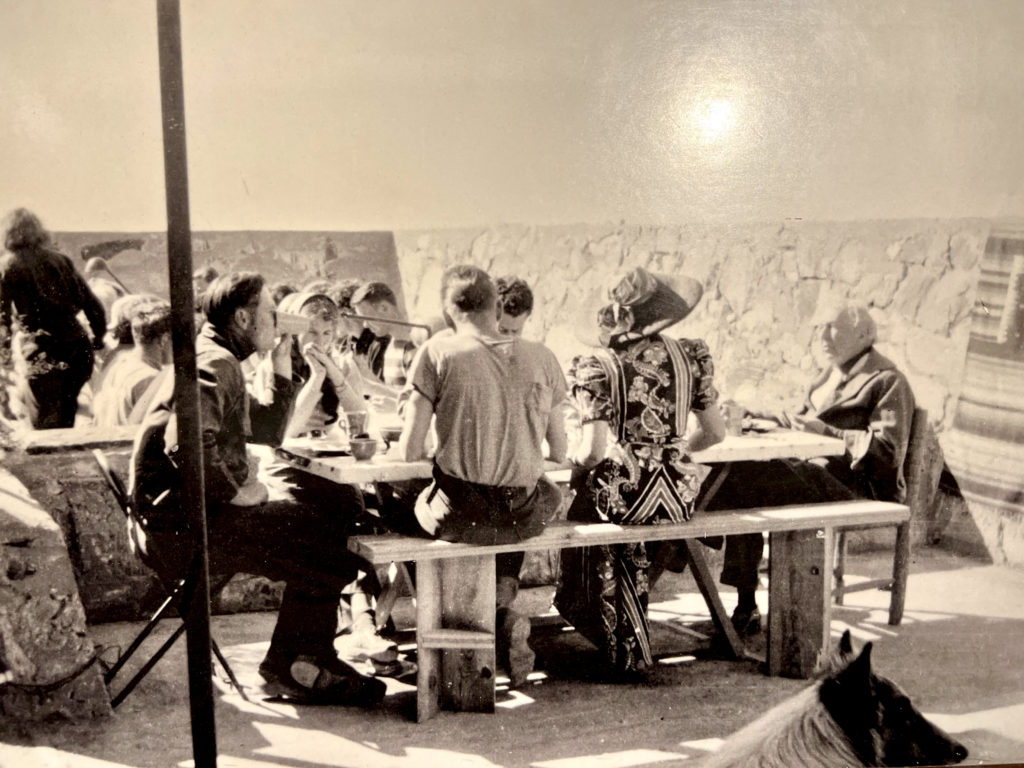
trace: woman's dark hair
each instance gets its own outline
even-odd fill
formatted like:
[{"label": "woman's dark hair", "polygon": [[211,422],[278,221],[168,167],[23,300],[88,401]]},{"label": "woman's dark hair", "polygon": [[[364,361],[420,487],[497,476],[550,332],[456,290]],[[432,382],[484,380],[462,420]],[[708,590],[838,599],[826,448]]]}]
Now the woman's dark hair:
[{"label": "woman's dark hair", "polygon": [[517,317],[532,311],[534,301],[532,292],[528,284],[523,280],[513,275],[496,278],[495,283],[499,306],[504,313],[513,317]]},{"label": "woman's dark hair", "polygon": [[489,275],[481,269],[473,265],[463,264],[449,267],[442,276],[442,304],[445,308],[452,307],[464,312],[471,313],[494,309],[496,299],[496,292],[494,284]]},{"label": "woman's dark hair", "polygon": [[4,247],[10,251],[47,246],[50,241],[50,235],[35,214],[24,208],[18,208],[9,213],[4,222]]},{"label": "woman's dark hair", "polygon": [[200,307],[208,322],[218,330],[225,330],[237,309],[249,307],[257,303],[261,292],[265,285],[265,280],[262,275],[254,272],[234,272],[225,276],[216,278],[203,293]]}]

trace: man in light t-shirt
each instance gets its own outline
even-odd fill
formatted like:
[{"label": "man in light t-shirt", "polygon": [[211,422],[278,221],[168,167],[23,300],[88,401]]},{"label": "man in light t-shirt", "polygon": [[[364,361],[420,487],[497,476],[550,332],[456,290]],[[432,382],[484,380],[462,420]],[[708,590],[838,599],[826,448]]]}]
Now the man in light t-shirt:
[{"label": "man in light t-shirt", "polygon": [[[419,495],[414,508],[415,521],[405,521],[420,534],[451,541],[488,544],[518,541],[540,533],[559,507],[561,492],[545,477],[543,443],[548,442],[548,459],[563,461],[567,450],[562,405],[566,395],[565,379],[554,355],[545,345],[501,334],[497,325],[496,288],[484,270],[466,264],[449,267],[442,279],[442,304],[455,332],[430,338],[419,350],[409,373],[409,396],[399,451],[407,462],[426,457],[425,443],[433,419],[437,436],[433,482]],[[534,656],[527,643],[530,620],[511,611],[524,554],[512,553],[496,557],[499,654],[504,642],[509,650],[509,670],[513,685],[521,684],[532,669]]]}]

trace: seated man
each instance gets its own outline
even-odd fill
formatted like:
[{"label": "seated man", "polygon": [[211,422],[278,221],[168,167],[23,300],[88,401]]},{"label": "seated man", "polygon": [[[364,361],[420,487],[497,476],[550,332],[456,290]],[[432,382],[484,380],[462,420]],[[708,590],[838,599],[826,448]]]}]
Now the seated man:
[{"label": "seated man", "polygon": [[134,344],[105,374],[102,387],[96,394],[93,401],[94,423],[99,426],[112,426],[141,423],[143,413],[136,413],[135,408],[163,367],[171,363],[173,352],[171,342],[171,308],[169,302],[162,300],[154,303],[142,305],[131,317],[131,333]]},{"label": "seated man", "polygon": [[[408,401],[398,451],[407,462],[426,457],[425,443],[432,420],[436,420],[437,445],[432,483],[416,498],[414,509],[392,523],[403,532],[447,540],[486,544],[517,541],[540,533],[561,504],[561,494],[544,473],[543,440],[547,440],[551,460],[564,461],[567,441],[560,407],[566,395],[566,383],[554,354],[542,344],[502,335],[497,328],[495,287],[489,276],[477,267],[462,264],[448,269],[442,278],[442,306],[454,325],[454,333],[431,337],[420,349],[410,372]],[[534,655],[527,642],[530,629],[529,618],[515,614],[510,607],[518,591],[518,576],[524,557],[522,552],[497,556],[497,634],[499,655],[507,654],[512,685],[520,685],[532,669]]]},{"label": "seated man", "polygon": [[[860,498],[903,502],[906,492],[903,467],[915,405],[912,391],[904,375],[873,347],[877,326],[864,306],[845,306],[837,309],[823,326],[818,342],[830,366],[815,379],[800,410],[791,414],[751,414],[776,421],[780,426],[842,438],[846,445],[845,455],[805,461],[744,462],[732,464],[721,488],[709,501],[705,511]],[[721,582],[737,587],[739,602],[732,621],[739,632],[749,634],[760,631],[760,613],[754,600],[764,539],[761,534],[727,537]]]},{"label": "seated man", "polygon": [[[196,363],[200,386],[199,410],[211,573],[246,572],[288,582],[269,650],[259,668],[269,694],[309,703],[376,704],[384,696],[384,683],[363,676],[337,658],[333,646],[341,591],[366,563],[346,550],[347,523],[363,510],[360,495],[350,486],[336,485],[328,497],[306,482],[307,474],[279,465],[275,473],[267,472],[246,445],[247,441],[278,445],[292,409],[296,386],[291,380],[290,335],[275,346],[275,311],[269,290],[256,273],[235,273],[215,279],[203,294],[205,321],[196,341]],[[180,483],[175,465],[179,448],[173,401],[173,377],[167,376],[148,411],[132,457],[131,495],[143,519],[146,547],[178,574],[188,566],[193,548],[186,515],[178,498]],[[265,406],[247,395],[240,362],[253,353],[273,350],[274,400]]]},{"label": "seated man", "polygon": [[512,276],[504,276],[495,281],[498,297],[498,328],[502,334],[512,336],[522,336],[524,326],[533,311],[533,294],[527,283],[518,277]]}]

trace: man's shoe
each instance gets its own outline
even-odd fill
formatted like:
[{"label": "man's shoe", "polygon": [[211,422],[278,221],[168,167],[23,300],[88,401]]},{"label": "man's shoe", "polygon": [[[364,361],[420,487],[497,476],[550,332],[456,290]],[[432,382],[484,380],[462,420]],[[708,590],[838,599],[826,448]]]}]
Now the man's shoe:
[{"label": "man's shoe", "polygon": [[397,644],[382,637],[372,630],[364,629],[342,635],[335,640],[335,647],[342,658],[354,661],[369,661],[375,664],[392,664],[398,660],[398,649]]},{"label": "man's shoe", "polygon": [[387,688],[383,682],[362,676],[353,669],[339,660],[321,660],[311,656],[299,656],[288,666],[264,661],[259,668],[259,673],[266,682],[265,688],[268,698],[281,698],[297,704],[324,705],[336,704],[372,707],[382,700]]},{"label": "man's shoe", "polygon": [[755,606],[750,609],[741,608],[737,607],[730,618],[737,633],[741,636],[752,636],[760,633],[762,624],[760,610]]},{"label": "man's shoe", "polygon": [[499,662],[507,661],[511,688],[518,688],[527,682],[528,675],[533,671],[536,656],[528,642],[531,630],[531,623],[529,618],[509,609],[500,609],[497,616],[498,622],[497,647]]}]

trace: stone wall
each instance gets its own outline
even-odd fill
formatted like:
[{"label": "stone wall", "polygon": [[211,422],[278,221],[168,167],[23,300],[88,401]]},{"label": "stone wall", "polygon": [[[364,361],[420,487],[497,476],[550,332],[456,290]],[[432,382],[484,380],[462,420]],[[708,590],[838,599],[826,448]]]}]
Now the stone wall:
[{"label": "stone wall", "polygon": [[816,365],[810,351],[813,318],[818,308],[845,299],[869,303],[880,328],[879,348],[907,373],[917,398],[941,433],[951,422],[963,368],[979,262],[989,227],[982,220],[822,222],[786,221],[756,225],[597,226],[591,225],[538,227],[513,225],[482,229],[396,232],[396,246],[410,315],[424,317],[439,314],[439,276],[449,264],[472,261],[495,275],[516,273],[533,285],[537,303],[525,335],[546,342],[564,362],[579,348],[572,331],[579,305],[607,282],[608,275],[637,265],[664,272],[683,272],[703,281],[706,293],[696,311],[674,331],[707,340],[715,357],[721,394],[758,406],[777,406],[799,400]]},{"label": "stone wall", "polygon": [[[821,222],[785,221],[746,225],[589,225],[540,227],[512,225],[480,229],[396,232],[396,247],[410,316],[427,317],[439,314],[439,280],[445,268],[457,262],[474,262],[494,275],[517,274],[533,286],[537,304],[524,334],[547,344],[564,364],[581,348],[573,333],[581,304],[606,285],[610,274],[637,266],[665,272],[684,272],[702,281],[706,293],[695,312],[671,332],[706,339],[716,360],[716,383],[722,395],[756,408],[773,409],[798,405],[818,364],[810,349],[816,314],[845,299],[869,304],[879,327],[878,347],[908,375],[919,405],[925,408],[939,440],[952,423],[963,370],[979,264],[990,225],[983,220],[906,220],[865,222]],[[937,497],[935,506],[915,527],[915,539],[933,541],[942,536],[936,525],[955,516],[947,508],[958,501]]]},{"label": "stone wall", "polygon": [[22,484],[0,467],[0,486],[3,490],[3,500],[0,504],[0,679],[0,718],[35,720],[56,716],[72,718],[92,717],[111,713],[109,700],[87,631],[85,615],[62,531],[46,511],[33,500]]}]

